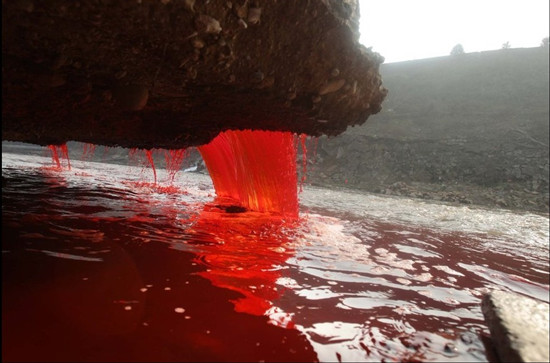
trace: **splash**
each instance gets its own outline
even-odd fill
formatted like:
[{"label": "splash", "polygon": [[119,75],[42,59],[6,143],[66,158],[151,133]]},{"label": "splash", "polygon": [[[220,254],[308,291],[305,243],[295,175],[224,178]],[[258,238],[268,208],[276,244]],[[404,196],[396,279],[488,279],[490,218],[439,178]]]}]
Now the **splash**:
[{"label": "splash", "polygon": [[170,183],[173,183],[177,173],[181,168],[187,154],[185,148],[180,149],[172,150],[165,150],[164,155],[165,156],[166,168],[168,172],[169,178]]},{"label": "splash", "polygon": [[[187,194],[187,192],[179,187],[174,185],[175,176],[180,169],[188,154],[186,149],[169,150],[157,149],[144,150],[144,149],[133,148],[129,150],[129,161],[141,164],[145,170],[146,166],[150,166],[153,172],[154,179],[153,183],[144,180],[136,181],[128,181],[123,183],[127,184],[139,189],[143,192],[153,192],[165,194]],[[155,156],[164,153],[167,176],[169,185],[162,185],[162,182],[158,182],[158,178],[156,170]]]},{"label": "splash", "polygon": [[61,154],[61,158],[66,160],[67,162],[67,167],[70,171],[71,168],[70,161],[68,153],[68,149],[66,144],[61,144],[63,145],[48,145],[48,149],[49,148],[51,152],[52,160],[56,165],[57,169],[61,169],[62,167],[59,155]]},{"label": "splash", "polygon": [[148,165],[150,165],[153,171],[154,178],[154,182],[153,185],[157,185],[157,175],[153,157],[153,151],[152,149],[148,150],[143,150],[135,148],[131,148],[129,152],[129,160],[137,158],[137,156],[138,152],[143,151],[143,155],[144,154],[147,161]]},{"label": "splash", "polygon": [[246,130],[242,131],[224,131],[208,144],[198,148],[205,162],[213,182],[218,197],[223,197],[235,200],[247,208],[255,211],[280,213],[286,217],[297,218],[298,211],[296,161],[296,151],[293,134],[286,132],[260,131]]}]

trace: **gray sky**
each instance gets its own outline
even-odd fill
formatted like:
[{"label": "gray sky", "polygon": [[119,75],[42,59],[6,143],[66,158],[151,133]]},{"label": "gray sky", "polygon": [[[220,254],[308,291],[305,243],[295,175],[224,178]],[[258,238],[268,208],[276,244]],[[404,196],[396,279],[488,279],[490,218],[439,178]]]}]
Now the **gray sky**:
[{"label": "gray sky", "polygon": [[359,0],[361,14],[360,37],[361,43],[384,56],[387,63],[415,59],[446,56],[457,43],[462,44],[466,53],[488,50],[501,49],[504,42],[509,42],[512,48],[534,47],[539,46],[543,38],[549,35],[549,0]]}]

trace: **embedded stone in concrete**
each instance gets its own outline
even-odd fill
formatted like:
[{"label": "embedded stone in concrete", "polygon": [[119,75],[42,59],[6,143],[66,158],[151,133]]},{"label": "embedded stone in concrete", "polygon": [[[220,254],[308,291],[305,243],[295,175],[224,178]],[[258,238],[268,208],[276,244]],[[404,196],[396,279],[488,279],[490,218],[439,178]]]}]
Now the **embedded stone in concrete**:
[{"label": "embedded stone in concrete", "polygon": [[549,343],[549,304],[544,302],[516,294],[500,291],[493,291],[483,297],[482,310],[489,327],[493,343],[500,359],[505,362],[550,362]]},{"label": "embedded stone in concrete", "polygon": [[237,1],[90,1],[57,0],[43,2],[31,1],[31,6],[21,6],[19,1],[2,1],[2,140],[58,145],[71,140],[110,146],[175,149],[206,144],[220,132],[229,129],[253,129],[287,131],[315,136],[340,134],[349,126],[363,124],[369,116],[379,112],[386,93],[379,72],[383,57],[359,44],[359,6],[357,0],[277,1],[273,0]]}]

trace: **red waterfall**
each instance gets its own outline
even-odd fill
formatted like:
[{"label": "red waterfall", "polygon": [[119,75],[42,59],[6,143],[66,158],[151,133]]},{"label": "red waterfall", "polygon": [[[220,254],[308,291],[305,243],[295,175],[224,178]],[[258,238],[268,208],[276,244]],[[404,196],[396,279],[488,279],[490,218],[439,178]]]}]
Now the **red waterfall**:
[{"label": "red waterfall", "polygon": [[296,151],[293,134],[286,132],[260,131],[246,130],[242,131],[226,131],[221,133],[209,144],[198,147],[208,169],[218,196],[232,198],[247,208],[255,211],[280,213],[287,217],[298,217],[298,211],[296,161]]},{"label": "red waterfall", "polygon": [[57,150],[57,146],[55,145],[48,145],[48,149],[49,148],[51,152],[52,160],[57,166],[57,168],[61,169],[61,164],[59,158],[59,156]]},{"label": "red waterfall", "polygon": [[49,148],[51,152],[52,160],[56,165],[58,169],[61,169],[61,164],[59,156],[60,153],[62,157],[62,158],[66,159],[67,163],[67,167],[69,171],[71,168],[70,162],[67,145],[65,144],[61,144],[63,145],[48,145],[48,149]]}]

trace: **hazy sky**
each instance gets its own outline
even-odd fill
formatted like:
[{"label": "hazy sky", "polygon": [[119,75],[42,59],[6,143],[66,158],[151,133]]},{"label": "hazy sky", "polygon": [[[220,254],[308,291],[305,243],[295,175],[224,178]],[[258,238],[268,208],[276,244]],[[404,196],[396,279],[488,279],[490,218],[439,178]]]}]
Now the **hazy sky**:
[{"label": "hazy sky", "polygon": [[488,50],[501,49],[503,43],[509,42],[512,48],[532,47],[539,46],[543,38],[549,35],[549,0],[359,0],[361,16],[360,30],[361,34],[360,42],[384,56],[387,63],[413,59],[428,58],[448,55],[453,47],[458,43],[462,44],[466,53]]}]

